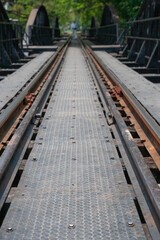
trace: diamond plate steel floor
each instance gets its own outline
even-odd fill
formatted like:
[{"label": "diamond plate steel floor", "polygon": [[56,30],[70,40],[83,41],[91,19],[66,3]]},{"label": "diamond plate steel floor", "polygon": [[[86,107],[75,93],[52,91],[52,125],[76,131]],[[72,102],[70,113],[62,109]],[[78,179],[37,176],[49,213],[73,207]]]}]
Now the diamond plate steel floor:
[{"label": "diamond plate steel floor", "polygon": [[51,57],[54,53],[55,52],[45,52],[38,55],[38,56],[22,66],[13,73],[6,77],[1,81],[0,82],[0,87],[1,91],[0,98],[0,110],[10,101],[25,84],[36,74]]},{"label": "diamond plate steel floor", "polygon": [[[77,45],[72,43],[67,53],[66,58],[53,95],[50,102],[44,119],[41,125],[32,151],[29,158],[18,187],[17,194],[13,201],[0,231],[0,239],[25,240],[33,239],[35,240],[42,239],[61,240],[66,239],[70,240],[75,239],[82,240],[96,239],[111,239],[118,240],[145,239],[142,227],[124,176],[122,169],[110,132],[108,125],[107,125],[95,90],[94,85],[80,49]],[[134,222],[134,227],[128,227],[128,222]],[[14,231],[6,231],[10,226]],[[37,161],[32,160],[37,157]],[[73,227],[69,228],[70,223]]]}]

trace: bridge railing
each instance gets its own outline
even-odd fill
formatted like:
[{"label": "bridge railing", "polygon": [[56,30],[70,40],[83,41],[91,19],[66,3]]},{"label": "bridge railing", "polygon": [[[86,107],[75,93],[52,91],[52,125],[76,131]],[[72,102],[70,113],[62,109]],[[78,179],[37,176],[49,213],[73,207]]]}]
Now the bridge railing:
[{"label": "bridge railing", "polygon": [[160,17],[155,17],[153,18],[143,19],[131,21],[127,22],[125,28],[125,46],[123,50],[123,56],[126,56],[129,60],[133,60],[140,65],[146,66],[146,68],[152,68],[150,67],[159,68],[160,64]]},{"label": "bridge railing", "polygon": [[116,44],[118,42],[119,36],[119,24],[111,24],[109,25],[103,26],[96,28],[88,28],[87,31],[87,35],[88,37],[92,37],[98,40],[99,42],[107,44]]}]

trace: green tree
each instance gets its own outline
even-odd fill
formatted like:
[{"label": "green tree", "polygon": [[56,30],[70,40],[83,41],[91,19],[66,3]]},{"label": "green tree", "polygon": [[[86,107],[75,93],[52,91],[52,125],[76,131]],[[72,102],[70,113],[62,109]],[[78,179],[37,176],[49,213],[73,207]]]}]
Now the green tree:
[{"label": "green tree", "polygon": [[108,0],[110,1],[102,0],[44,0],[17,0],[12,2],[9,13],[11,17],[15,17],[19,19],[23,24],[25,24],[31,11],[35,5],[43,4],[46,8],[51,22],[52,23],[53,16],[59,16],[59,22],[61,26],[68,24],[69,25],[72,20],[75,19],[78,21],[79,25],[85,26],[90,26],[91,17],[96,15],[100,23],[100,21],[105,3],[112,3],[116,8],[122,22],[130,19],[135,17],[141,4],[142,0]]}]

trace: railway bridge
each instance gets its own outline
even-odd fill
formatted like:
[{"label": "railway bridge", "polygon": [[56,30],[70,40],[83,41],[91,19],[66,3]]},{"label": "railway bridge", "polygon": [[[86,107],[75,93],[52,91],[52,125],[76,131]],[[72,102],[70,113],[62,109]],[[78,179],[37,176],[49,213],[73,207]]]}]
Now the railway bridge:
[{"label": "railway bridge", "polygon": [[142,5],[135,20],[127,22],[122,32],[116,10],[110,5],[105,5],[100,26],[95,15],[91,20],[91,27],[84,33],[78,34],[78,39],[73,40],[71,35],[62,35],[59,26],[58,17],[54,16],[51,27],[47,12],[44,6],[37,6],[31,11],[24,33],[20,24],[11,22],[0,1],[0,150],[0,239],[17,240],[53,240],[72,239],[81,240],[98,239],[123,240],[160,240],[160,73],[160,57],[159,53],[160,45],[160,1],[145,0]]}]

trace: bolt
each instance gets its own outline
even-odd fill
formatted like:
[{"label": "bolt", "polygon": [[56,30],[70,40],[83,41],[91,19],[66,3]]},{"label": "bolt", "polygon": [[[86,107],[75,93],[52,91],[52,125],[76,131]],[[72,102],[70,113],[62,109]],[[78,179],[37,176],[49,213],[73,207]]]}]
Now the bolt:
[{"label": "bolt", "polygon": [[128,224],[129,227],[133,227],[134,225],[135,224],[131,221],[129,221]]},{"label": "bolt", "polygon": [[8,232],[12,232],[14,230],[10,227],[8,227],[6,231]]},{"label": "bolt", "polygon": [[40,119],[41,118],[41,114],[38,114],[38,112],[35,116],[36,119]]},{"label": "bolt", "polygon": [[35,157],[31,160],[33,161],[37,161],[37,158]]},{"label": "bolt", "polygon": [[69,224],[68,228],[71,229],[75,229],[75,225],[71,224]]}]

